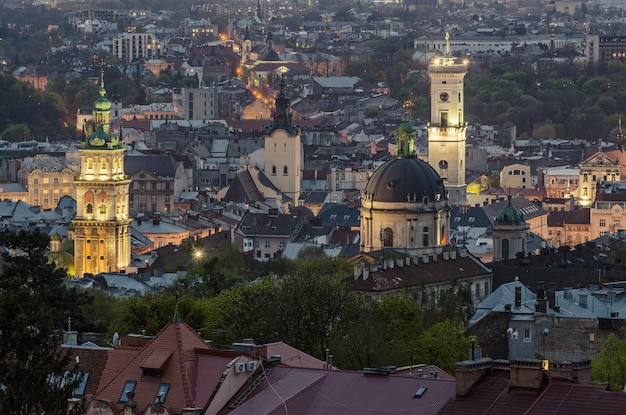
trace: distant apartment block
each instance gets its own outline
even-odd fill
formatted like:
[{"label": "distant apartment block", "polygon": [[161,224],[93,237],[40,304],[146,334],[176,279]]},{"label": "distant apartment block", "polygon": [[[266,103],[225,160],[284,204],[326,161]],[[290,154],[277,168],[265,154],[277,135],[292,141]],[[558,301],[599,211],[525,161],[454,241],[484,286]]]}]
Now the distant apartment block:
[{"label": "distant apartment block", "polygon": [[143,33],[123,33],[113,39],[112,50],[112,54],[118,57],[124,65],[139,59],[154,59],[160,56],[162,48],[161,43],[155,38],[153,34]]},{"label": "distant apartment block", "polygon": [[210,87],[208,88],[182,88],[174,90],[172,97],[173,110],[175,114],[179,119],[192,120],[198,120],[213,119],[218,117],[218,92],[216,87]]},{"label": "distant apartment block", "polygon": [[626,36],[590,34],[586,38],[585,54],[589,62],[595,65],[602,64],[606,64],[613,60],[618,60],[622,61],[626,60]]}]

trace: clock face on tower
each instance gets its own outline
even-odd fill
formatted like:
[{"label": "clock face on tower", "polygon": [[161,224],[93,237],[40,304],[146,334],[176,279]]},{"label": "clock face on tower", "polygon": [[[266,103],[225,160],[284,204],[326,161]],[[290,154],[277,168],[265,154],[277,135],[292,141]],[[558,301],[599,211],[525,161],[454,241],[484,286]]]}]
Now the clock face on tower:
[{"label": "clock face on tower", "polygon": [[439,97],[442,102],[447,102],[449,99],[449,94],[447,92],[444,92],[440,93]]}]

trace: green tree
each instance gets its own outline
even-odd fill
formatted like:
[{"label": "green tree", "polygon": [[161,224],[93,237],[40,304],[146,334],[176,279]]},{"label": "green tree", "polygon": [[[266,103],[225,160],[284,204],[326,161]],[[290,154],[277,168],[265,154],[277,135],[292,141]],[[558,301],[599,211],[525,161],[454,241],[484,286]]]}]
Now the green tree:
[{"label": "green tree", "polygon": [[[620,338],[615,334],[611,332],[608,336],[598,357],[592,360],[592,379],[594,383],[606,384],[609,389],[621,392],[626,384],[626,339]],[[626,328],[622,327],[620,330],[622,335],[626,335]]]},{"label": "green tree", "polygon": [[13,142],[18,142],[30,139],[31,132],[26,124],[15,124],[17,125],[12,125],[6,129],[4,131],[1,136],[2,140]]},{"label": "green tree", "polygon": [[463,326],[451,324],[448,320],[435,324],[426,330],[422,334],[419,339],[418,354],[420,361],[436,365],[448,373],[454,373],[456,362],[468,359],[468,352],[471,346],[471,340],[463,334],[464,330]]},{"label": "green tree", "polygon": [[0,280],[0,320],[2,324],[2,334],[0,338],[0,377],[2,385],[0,389],[0,414],[68,414],[68,400],[79,383],[81,373],[78,367],[71,368],[71,351],[60,348],[62,340],[62,329],[68,316],[85,303],[86,299],[80,292],[66,287],[63,283],[66,277],[65,273],[49,263],[46,254],[49,238],[38,231],[0,232],[0,245],[7,247],[9,254],[5,256],[5,264]]}]

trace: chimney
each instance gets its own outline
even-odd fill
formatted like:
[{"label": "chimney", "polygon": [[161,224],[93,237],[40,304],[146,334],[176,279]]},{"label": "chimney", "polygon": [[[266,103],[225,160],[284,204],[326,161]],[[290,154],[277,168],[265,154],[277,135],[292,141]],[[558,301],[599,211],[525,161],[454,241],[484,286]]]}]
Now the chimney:
[{"label": "chimney", "polygon": [[422,258],[424,264],[428,264],[429,262],[429,256],[428,254],[424,254]]},{"label": "chimney", "polygon": [[550,379],[556,379],[569,380],[572,376],[571,369],[572,363],[568,362],[554,362],[550,361]]},{"label": "chimney", "polygon": [[542,360],[534,359],[526,359],[513,361],[511,365],[509,386],[510,388],[539,389],[543,384],[543,373]]},{"label": "chimney", "polygon": [[591,359],[587,358],[581,358],[579,359],[573,359],[571,363],[571,371],[572,379],[579,383],[591,384]]},{"label": "chimney", "polygon": [[587,294],[579,294],[579,306],[586,308],[587,308]]},{"label": "chimney", "polygon": [[450,251],[443,251],[442,256],[443,260],[445,261],[449,260],[450,253],[448,252]]},{"label": "chimney", "polygon": [[450,250],[449,256],[451,260],[456,260],[457,256],[457,252],[456,250],[452,250],[451,252]]},{"label": "chimney", "polygon": [[520,308],[521,306],[521,286],[516,286],[515,289],[515,305],[514,303],[515,308]]},{"label": "chimney", "polygon": [[401,268],[402,268],[404,264],[404,260],[401,258],[397,258],[396,261],[396,267]]},{"label": "chimney", "polygon": [[465,396],[472,388],[476,382],[480,380],[486,372],[487,373],[493,366],[493,361],[489,358],[482,358],[474,360],[468,360],[456,363],[455,369],[456,385],[456,393],[457,397]]},{"label": "chimney", "polygon": [[548,307],[558,312],[559,310],[557,306],[556,305],[555,284],[556,283],[548,283],[548,291],[547,293]]},{"label": "chimney", "polygon": [[537,282],[537,290],[536,292],[537,300],[541,299],[545,299],[545,293],[544,284],[545,284],[542,280],[541,282]]},{"label": "chimney", "polygon": [[364,267],[363,272],[363,280],[366,281],[367,281],[370,272],[370,268],[366,267]]}]

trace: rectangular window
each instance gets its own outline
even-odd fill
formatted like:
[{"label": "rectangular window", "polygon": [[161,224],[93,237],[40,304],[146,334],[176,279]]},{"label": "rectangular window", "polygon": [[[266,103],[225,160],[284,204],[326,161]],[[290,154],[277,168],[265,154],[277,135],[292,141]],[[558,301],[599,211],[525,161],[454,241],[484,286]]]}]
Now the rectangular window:
[{"label": "rectangular window", "polygon": [[525,328],[524,331],[524,342],[530,342],[531,340],[531,332],[529,328]]},{"label": "rectangular window", "polygon": [[606,220],[604,219],[600,219],[599,224],[600,227],[605,227],[606,225]]},{"label": "rectangular window", "polygon": [[265,248],[270,248],[271,246],[271,242],[270,240],[266,240],[265,243]]},{"label": "rectangular window", "polygon": [[440,124],[442,127],[446,127],[448,124],[448,112],[441,112],[440,119]]}]

